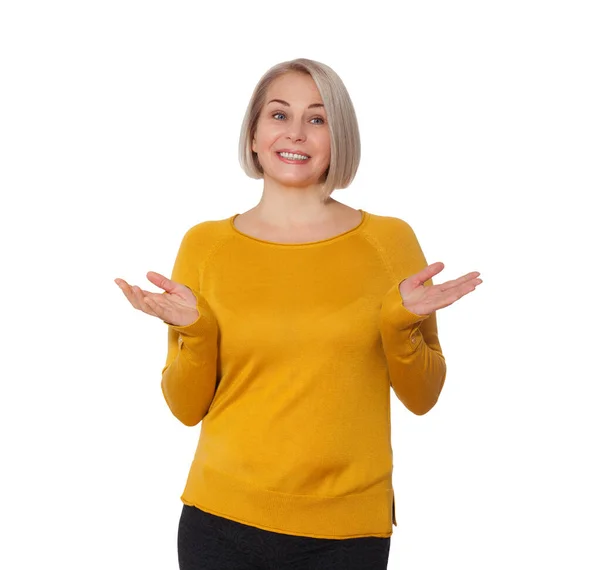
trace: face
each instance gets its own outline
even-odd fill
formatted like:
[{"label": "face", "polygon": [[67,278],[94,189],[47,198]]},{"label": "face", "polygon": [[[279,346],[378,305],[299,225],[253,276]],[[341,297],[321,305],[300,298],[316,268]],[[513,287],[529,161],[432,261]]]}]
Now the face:
[{"label": "face", "polygon": [[[265,182],[274,181],[283,186],[304,187],[322,182],[324,174],[330,162],[330,134],[323,102],[316,85],[310,75],[290,71],[274,80],[268,88],[264,106],[259,117],[251,149],[258,154],[258,159],[263,169]],[[309,158],[302,159],[291,154],[298,153]],[[289,151],[291,155],[281,156],[280,151]]]}]

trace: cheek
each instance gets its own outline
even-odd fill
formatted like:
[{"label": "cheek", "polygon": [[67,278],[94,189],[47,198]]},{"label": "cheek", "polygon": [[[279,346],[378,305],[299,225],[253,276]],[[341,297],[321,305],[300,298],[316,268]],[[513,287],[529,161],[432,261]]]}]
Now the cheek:
[{"label": "cheek", "polygon": [[330,135],[328,131],[324,131],[321,135],[319,141],[319,143],[322,149],[329,150],[330,148]]},{"label": "cheek", "polygon": [[259,130],[257,129],[255,137],[256,141],[255,145],[255,149],[261,152],[268,152],[275,143],[276,143],[280,136],[280,133],[275,129],[267,127],[263,127],[263,128]]}]

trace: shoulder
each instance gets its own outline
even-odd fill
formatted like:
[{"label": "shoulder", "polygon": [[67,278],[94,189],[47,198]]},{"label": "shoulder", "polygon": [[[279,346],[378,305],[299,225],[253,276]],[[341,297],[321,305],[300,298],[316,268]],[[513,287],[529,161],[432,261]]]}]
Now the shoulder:
[{"label": "shoulder", "polygon": [[203,221],[194,225],[185,231],[183,237],[183,241],[193,244],[198,244],[210,242],[216,240],[218,241],[228,235],[228,230],[230,217],[218,220],[211,220]]},{"label": "shoulder", "polygon": [[225,218],[218,220],[209,220],[200,222],[187,229],[184,233],[181,239],[180,252],[187,255],[200,256],[204,258],[220,244],[224,242],[230,235],[229,229],[230,219]]},{"label": "shoulder", "polygon": [[422,249],[412,227],[406,220],[396,217],[371,214],[371,221],[366,230],[371,242],[388,262],[397,279],[414,273],[427,265]]},{"label": "shoulder", "polygon": [[386,242],[397,243],[398,240],[411,240],[416,238],[415,233],[411,225],[404,219],[396,217],[370,213],[370,222],[367,229],[376,238]]}]

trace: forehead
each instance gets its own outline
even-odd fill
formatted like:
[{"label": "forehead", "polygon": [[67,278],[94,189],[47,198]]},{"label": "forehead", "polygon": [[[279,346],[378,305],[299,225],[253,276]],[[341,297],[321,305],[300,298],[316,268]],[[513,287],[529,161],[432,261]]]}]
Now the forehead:
[{"label": "forehead", "polygon": [[274,80],[269,86],[267,90],[267,102],[274,98],[283,99],[291,104],[294,101],[303,101],[310,98],[310,103],[322,103],[322,99],[315,83],[311,76],[307,74],[295,72],[288,72]]}]

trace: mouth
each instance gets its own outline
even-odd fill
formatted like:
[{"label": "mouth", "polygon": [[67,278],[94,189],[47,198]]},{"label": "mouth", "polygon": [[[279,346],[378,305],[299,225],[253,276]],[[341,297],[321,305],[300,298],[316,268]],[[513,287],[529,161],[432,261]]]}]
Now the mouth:
[{"label": "mouth", "polygon": [[311,157],[303,153],[295,153],[283,151],[277,151],[276,153],[280,160],[286,163],[291,164],[303,164],[309,161]]}]

